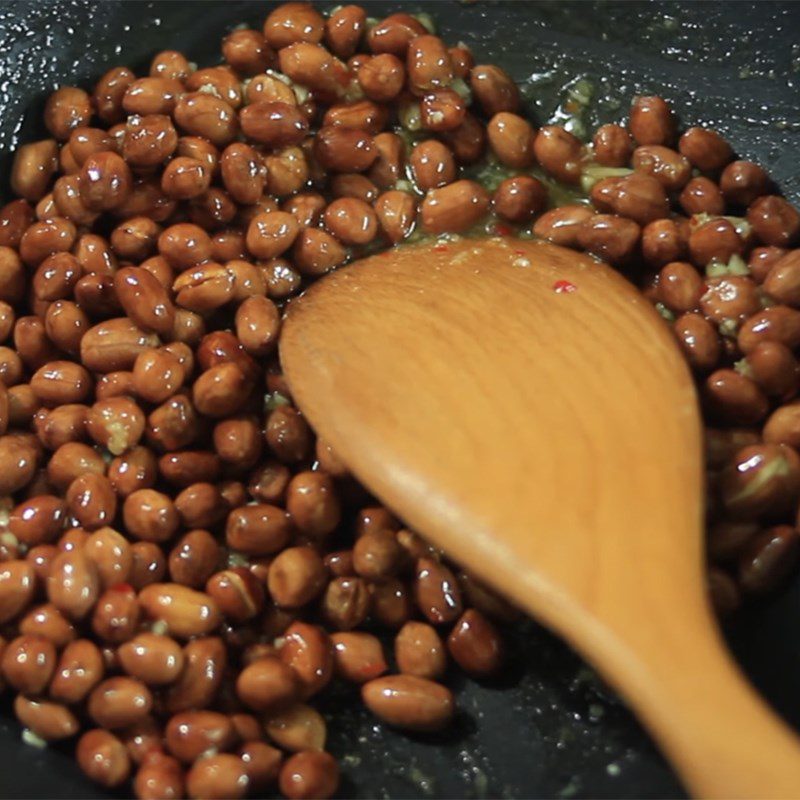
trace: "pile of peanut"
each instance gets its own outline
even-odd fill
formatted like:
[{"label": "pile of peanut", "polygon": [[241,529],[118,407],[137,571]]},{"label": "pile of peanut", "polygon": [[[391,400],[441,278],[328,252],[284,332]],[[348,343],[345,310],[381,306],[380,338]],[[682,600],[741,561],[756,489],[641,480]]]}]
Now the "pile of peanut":
[{"label": "pile of peanut", "polygon": [[[466,46],[449,47],[429,29],[429,19],[398,13],[376,21],[352,4],[323,16],[309,3],[286,3],[269,13],[262,30],[236,29],[222,40],[223,64],[200,70],[176,50],[156,54],[146,77],[115,66],[88,92],[72,86],[55,90],[44,108],[50,138],[19,147],[10,179],[17,198],[0,211],[0,688],[15,694],[14,709],[31,743],[76,739],[76,758],[87,776],[108,788],[131,784],[137,798],[235,798],[278,790],[288,798],[328,798],[338,790],[339,766],[325,749],[326,723],[312,701],[333,679],[357,684],[367,707],[384,722],[408,731],[437,731],[453,718],[454,697],[445,684],[454,666],[481,680],[503,667],[502,627],[517,618],[514,610],[396,519],[358,484],[328,445],[316,438],[292,400],[277,358],[283,305],[312,281],[360,256],[425,236],[464,234],[536,236],[601,257],[634,276],[668,321],[697,377],[708,425],[710,584],[719,612],[780,586],[793,570],[800,548],[796,525],[800,486],[800,366],[800,250],[800,217],[756,164],[738,160],[719,134],[695,126],[680,135],[668,104],[659,97],[635,97],[629,123],[601,126],[588,146],[560,126],[535,127],[524,115],[518,88],[501,67],[477,64]],[[586,193],[583,202],[551,208],[556,182]],[[499,179],[489,187],[472,178],[488,165]]]}]

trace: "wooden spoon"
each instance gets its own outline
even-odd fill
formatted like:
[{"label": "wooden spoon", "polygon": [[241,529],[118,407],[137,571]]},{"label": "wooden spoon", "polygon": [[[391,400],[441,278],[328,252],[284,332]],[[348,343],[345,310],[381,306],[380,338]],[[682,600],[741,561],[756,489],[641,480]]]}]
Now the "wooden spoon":
[{"label": "wooden spoon", "polygon": [[331,274],[290,305],[279,349],[292,394],[311,424],[376,496],[451,556],[561,635],[580,651],[629,702],[695,795],[722,798],[800,797],[800,749],[794,737],[760,699],[731,661],[714,621],[704,586],[701,426],[691,377],[667,326],[635,288],[613,270],[582,255],[543,243],[498,238],[404,247],[366,259]]}]

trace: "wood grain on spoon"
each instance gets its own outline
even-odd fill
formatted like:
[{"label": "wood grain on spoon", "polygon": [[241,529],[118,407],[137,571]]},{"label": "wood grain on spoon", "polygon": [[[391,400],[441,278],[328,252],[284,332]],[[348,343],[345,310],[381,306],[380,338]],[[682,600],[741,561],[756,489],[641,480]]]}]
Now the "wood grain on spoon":
[{"label": "wood grain on spoon", "polygon": [[549,245],[510,238],[405,247],[360,261],[325,278],[291,306],[281,338],[281,358],[294,397],[309,420],[365,485],[406,521],[478,575],[568,639],[626,697],[696,795],[720,797],[800,797],[800,750],[794,737],[749,687],[727,654],[711,614],[704,587],[701,428],[692,381],[669,330],[648,302],[616,272],[582,255]]}]

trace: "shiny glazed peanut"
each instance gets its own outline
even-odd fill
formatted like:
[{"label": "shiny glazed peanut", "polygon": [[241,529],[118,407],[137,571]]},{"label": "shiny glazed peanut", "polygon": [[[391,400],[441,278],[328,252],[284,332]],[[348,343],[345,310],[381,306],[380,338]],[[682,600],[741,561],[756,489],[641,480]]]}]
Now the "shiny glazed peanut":
[{"label": "shiny glazed peanut", "polygon": [[10,516],[8,526],[11,533],[20,541],[29,546],[33,546],[53,541],[59,534],[64,524],[65,504],[63,500],[52,495],[44,495],[31,498],[15,507]]},{"label": "shiny glazed peanut", "polygon": [[421,218],[424,228],[431,233],[440,233],[446,231],[454,231],[458,232],[466,230],[478,221],[485,214],[489,204],[489,196],[479,184],[466,180],[462,180],[428,192],[421,206]]},{"label": "shiny glazed peanut", "polygon": [[145,612],[153,619],[165,622],[170,633],[180,638],[188,638],[205,635],[216,629],[221,621],[221,615],[215,601],[207,595],[178,584],[150,584],[139,593],[139,600]]},{"label": "shiny glazed peanut", "polygon": [[141,268],[128,267],[119,270],[114,276],[114,285],[120,302],[128,317],[143,330],[148,330],[163,336],[171,335],[175,320],[175,309],[164,287],[149,271]]},{"label": "shiny glazed peanut", "polygon": [[454,659],[464,671],[473,676],[484,677],[497,672],[502,664],[503,653],[500,639],[492,624],[476,609],[468,609],[457,622],[448,638],[448,649]]},{"label": "shiny glazed peanut", "polygon": [[198,708],[203,708],[211,704],[219,691],[227,662],[227,650],[221,639],[212,637],[193,639],[184,648],[185,667],[179,678],[168,690],[165,701],[167,710],[172,713]]},{"label": "shiny glazed peanut", "polygon": [[87,615],[98,598],[100,589],[99,576],[96,565],[80,550],[71,550],[59,554],[53,561],[47,583],[48,598],[53,605],[69,617],[78,620]]},{"label": "shiny glazed peanut", "polygon": [[36,700],[28,698],[22,695],[18,695],[14,703],[14,711],[17,718],[23,725],[37,736],[46,741],[56,741],[74,736],[80,729],[77,717],[65,706],[45,700]]},{"label": "shiny glazed peanut", "polygon": [[435,629],[430,625],[415,621],[409,621],[400,630],[395,639],[395,657],[399,672],[431,680],[435,680],[443,675],[447,665],[447,653],[444,644]]},{"label": "shiny glazed peanut", "polygon": [[87,368],[97,372],[109,372],[128,369],[132,367],[137,356],[147,348],[156,346],[161,343],[155,334],[145,332],[132,321],[127,318],[116,318],[98,324],[88,330],[81,340],[80,351],[81,361]]},{"label": "shiny glazed peanut", "polygon": [[378,677],[386,672],[388,668],[380,641],[373,635],[361,632],[339,632],[332,636],[334,651],[334,667],[337,675],[349,681],[361,684]]},{"label": "shiny glazed peanut", "polygon": [[12,560],[3,562],[0,566],[0,620],[5,623],[17,616],[30,602],[36,589],[34,569],[25,561]]},{"label": "shiny glazed peanut", "polygon": [[274,712],[290,705],[300,696],[300,681],[292,668],[276,657],[268,656],[259,659],[246,667],[239,675],[236,682],[236,692],[241,701],[250,708],[259,712]]},{"label": "shiny glazed peanut", "polygon": [[338,788],[339,778],[339,769],[337,763],[329,753],[323,752],[307,751],[295,754],[287,760],[281,769],[279,779],[279,785],[282,793],[292,800],[300,800],[300,798],[329,798],[333,796]]},{"label": "shiny glazed peanut", "polygon": [[19,630],[21,634],[30,634],[40,636],[50,641],[58,648],[62,648],[76,638],[77,633],[73,624],[68,620],[50,603],[32,608],[19,622]]},{"label": "shiny glazed peanut", "polygon": [[429,731],[441,729],[451,720],[454,710],[452,694],[446,687],[429,680],[411,675],[392,675],[370,681],[362,686],[362,698],[370,710],[387,723],[402,729],[416,731]]},{"label": "shiny glazed peanut", "polygon": [[307,698],[318,692],[330,681],[333,670],[333,652],[330,638],[320,627],[301,622],[293,622],[284,632],[284,639],[279,652],[281,660],[295,671],[301,683],[301,697]]},{"label": "shiny glazed peanut", "polygon": [[152,706],[152,695],[142,682],[126,677],[113,677],[101,682],[90,693],[87,704],[87,710],[92,719],[99,725],[107,729],[125,728],[138,723],[146,717]]},{"label": "shiny glazed peanut", "polygon": [[188,796],[193,799],[206,798],[210,800],[235,800],[246,795],[249,784],[248,774],[242,761],[239,757],[232,754],[223,753],[206,757],[195,762],[187,773],[186,782]]},{"label": "shiny glazed peanut", "polygon": [[166,797],[170,800],[185,796],[185,785],[183,773],[181,766],[177,760],[158,752],[153,752],[146,757],[136,774],[134,781],[134,789],[136,796],[142,800],[162,800]]},{"label": "shiny glazed peanut", "polygon": [[271,716],[265,727],[267,734],[277,745],[290,752],[313,751],[323,751],[326,738],[326,727],[325,722],[321,715],[310,706],[303,704],[297,704],[285,710]]},{"label": "shiny glazed peanut", "polygon": [[172,683],[181,673],[184,663],[183,653],[179,645],[171,638],[149,633],[142,633],[121,646],[118,651],[118,658],[123,669],[131,676],[138,679],[148,686],[158,686]]},{"label": "shiny glazed peanut", "polygon": [[73,704],[83,701],[104,676],[105,669],[100,649],[92,642],[85,639],[77,639],[67,645],[61,654],[48,692],[53,699],[69,704]]},{"label": "shiny glazed peanut", "polygon": [[169,752],[184,763],[191,764],[211,749],[225,751],[231,749],[236,740],[235,730],[229,718],[222,714],[209,711],[191,711],[176,714],[169,721],[165,729],[165,742]]},{"label": "shiny glazed peanut", "polygon": [[56,652],[53,643],[43,637],[29,634],[24,634],[12,640],[5,646],[0,661],[0,672],[5,682],[18,691],[30,695],[41,694],[50,681],[56,665]]},{"label": "shiny glazed peanut", "polygon": [[89,731],[82,736],[78,743],[76,751],[76,758],[83,772],[94,781],[107,788],[111,788],[123,784],[130,772],[130,759],[124,746],[117,737],[107,731],[100,729],[95,729]]}]

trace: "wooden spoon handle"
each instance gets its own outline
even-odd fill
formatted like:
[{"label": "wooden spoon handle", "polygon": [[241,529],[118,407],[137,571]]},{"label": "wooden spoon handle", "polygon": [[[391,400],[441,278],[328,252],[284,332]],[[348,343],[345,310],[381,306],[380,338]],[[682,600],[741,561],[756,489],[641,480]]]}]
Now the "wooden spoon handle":
[{"label": "wooden spoon handle", "polygon": [[611,630],[605,636],[595,621],[582,633],[573,629],[577,636],[574,643],[607,675],[650,731],[696,798],[800,798],[800,741],[756,693],[731,658],[709,611],[689,614],[676,607],[672,623],[654,619],[651,626],[621,626],[619,639]]}]

